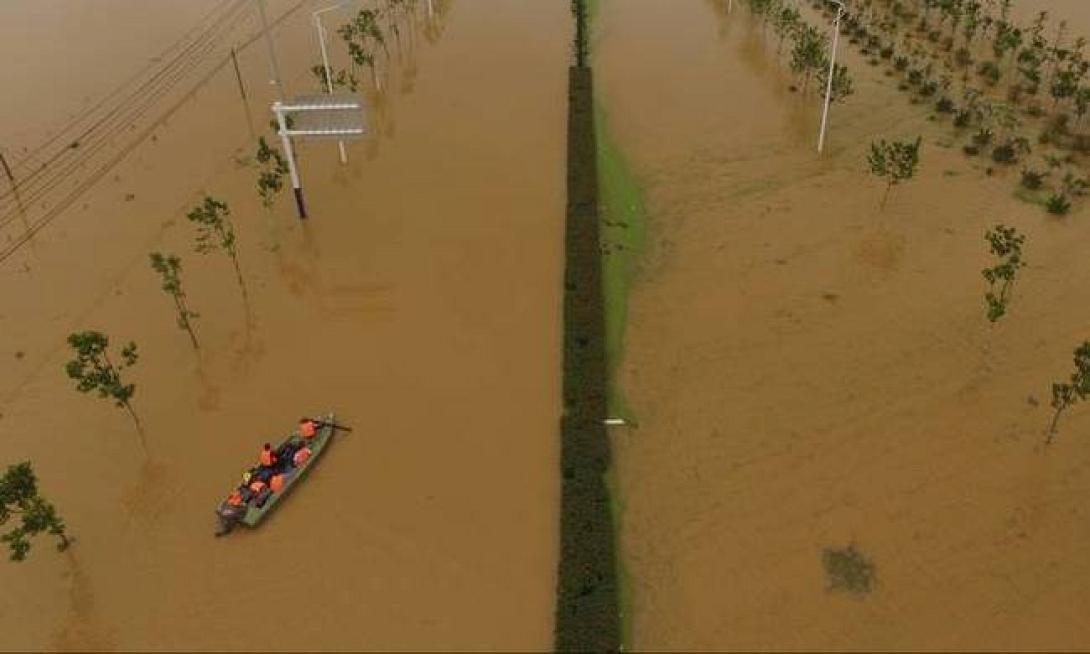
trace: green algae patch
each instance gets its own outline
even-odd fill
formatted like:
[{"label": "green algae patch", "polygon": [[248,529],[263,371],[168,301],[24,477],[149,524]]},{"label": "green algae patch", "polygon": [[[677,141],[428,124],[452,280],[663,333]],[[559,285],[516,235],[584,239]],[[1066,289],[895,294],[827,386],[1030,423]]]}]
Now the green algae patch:
[{"label": "green algae patch", "polygon": [[[630,652],[633,640],[632,593],[633,586],[631,577],[625,564],[621,548],[617,547],[615,557],[615,566],[617,605],[620,623],[620,650]],[[622,531],[625,505],[615,467],[607,471],[605,475],[606,486],[609,491],[612,519],[618,542]]]},{"label": "green algae patch", "polygon": [[638,260],[646,240],[647,221],[643,193],[638,181],[609,131],[607,118],[600,104],[596,104],[595,110],[599,204],[600,236],[603,262],[602,267],[608,383],[607,400],[609,416],[631,421],[635,418],[618,383],[617,375],[624,353],[629,294],[638,269]]}]

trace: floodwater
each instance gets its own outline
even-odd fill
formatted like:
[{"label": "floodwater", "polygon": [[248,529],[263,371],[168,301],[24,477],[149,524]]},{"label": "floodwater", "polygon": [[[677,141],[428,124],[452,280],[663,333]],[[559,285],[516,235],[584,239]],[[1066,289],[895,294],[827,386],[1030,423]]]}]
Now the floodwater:
[{"label": "floodwater", "polygon": [[[1090,409],[1076,406],[1063,418],[1057,443],[1043,449],[1051,383],[1070,374],[1072,349],[1090,336],[1086,210],[1059,221],[1012,197],[1018,170],[1000,171],[991,178],[950,143],[950,126],[934,123],[855,53],[846,57],[858,81],[856,95],[833,109],[825,158],[815,157],[819,102],[788,91],[792,78],[776,60],[776,44],[737,2],[729,17],[704,0],[603,2],[594,51],[599,94],[613,134],[645,189],[650,241],[631,298],[621,381],[639,427],[613,431],[622,505],[621,547],[631,599],[632,647],[637,650],[758,649],[1086,649],[1090,644],[1087,498],[1090,494]],[[1026,260],[1009,314],[991,330],[984,316],[985,229],[1001,220],[1027,234]],[[880,212],[881,184],[868,176],[864,157],[871,139],[925,136],[920,177],[895,191]],[[862,597],[828,590],[821,552],[852,544],[874,564],[878,584]],[[1067,19],[1090,34],[1090,4],[1066,2]]]},{"label": "floodwater", "polygon": [[[392,68],[382,97],[368,91],[373,137],[348,146],[349,165],[340,166],[333,142],[305,143],[298,154],[312,219],[301,224],[286,192],[270,212],[258,203],[255,170],[245,165],[258,133],[269,135],[271,88],[264,42],[246,43],[257,29],[250,2],[219,22],[230,27],[172,73],[175,83],[132,93],[141,111],[112,114],[109,132],[71,148],[80,155],[37,196],[3,203],[0,330],[6,374],[0,382],[4,465],[29,458],[78,541],[62,556],[41,538],[27,563],[0,565],[0,649],[545,649],[551,644],[559,495],[557,471],[566,71],[570,28],[567,3],[440,0],[436,23],[390,43]],[[232,2],[11,1],[0,8],[0,147],[23,177],[50,157],[32,151],[49,137],[68,145],[63,126],[168,59],[150,60],[210,13]],[[354,429],[336,440],[316,471],[260,529],[215,540],[213,510],[266,440],[285,434],[302,414],[328,410]],[[138,345],[143,359],[129,371],[150,454],[144,457],[129,417],[102,400],[77,394],[63,372],[68,332],[93,328]],[[319,60],[309,16],[321,3],[269,1],[281,63],[288,94],[316,92],[308,68]],[[231,204],[248,295],[245,302],[225,256],[192,253],[194,233],[184,214],[207,191]],[[195,354],[146,261],[154,249],[178,253],[202,348]],[[227,52],[236,43],[249,102],[243,103]],[[40,226],[33,238],[17,248],[28,228]]]}]

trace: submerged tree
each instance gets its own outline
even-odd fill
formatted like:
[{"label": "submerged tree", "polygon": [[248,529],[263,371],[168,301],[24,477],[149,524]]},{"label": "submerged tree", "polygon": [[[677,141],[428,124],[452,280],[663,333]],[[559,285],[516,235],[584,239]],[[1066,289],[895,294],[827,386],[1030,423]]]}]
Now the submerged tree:
[{"label": "submerged tree", "polygon": [[991,252],[999,261],[995,266],[983,270],[982,274],[989,284],[989,289],[985,296],[987,307],[987,319],[994,324],[1005,314],[1015,279],[1018,270],[1026,265],[1022,259],[1022,247],[1024,243],[1024,236],[1019,234],[1015,228],[1000,224],[985,233]]},{"label": "submerged tree", "polygon": [[162,289],[172,297],[177,313],[177,322],[179,327],[187,332],[195,349],[200,348],[192,324],[192,319],[197,318],[198,314],[187,307],[186,296],[182,286],[180,258],[175,255],[166,256],[158,252],[150,253],[150,264],[153,270],[159,273],[162,279]]},{"label": "submerged tree", "polygon": [[116,364],[110,359],[108,351],[108,337],[100,332],[94,331],[84,331],[70,334],[66,340],[77,356],[66,364],[67,375],[77,382],[76,389],[82,393],[97,392],[99,397],[113,400],[117,407],[126,409],[132,418],[139,432],[141,427],[139,419],[132,407],[131,401],[136,385],[124,383],[120,372],[135,364],[138,358],[136,344],[132,341],[121,350],[121,363]]},{"label": "submerged tree", "polygon": [[283,178],[289,171],[289,166],[277,148],[269,146],[264,137],[260,137],[256,154],[256,159],[261,166],[257,183],[259,195],[265,208],[271,208],[277,193],[283,189]]},{"label": "submerged tree", "polygon": [[910,179],[914,176],[919,163],[919,151],[922,140],[920,136],[913,142],[902,142],[898,141],[888,142],[883,139],[876,143],[872,142],[868,160],[872,174],[886,180],[887,186],[879,207],[884,208],[892,187]]},{"label": "submerged tree", "polygon": [[[833,73],[832,84],[829,88],[830,90],[830,99],[833,103],[842,101],[854,93],[854,88],[852,79],[849,74],[846,66],[836,65]],[[828,68],[823,67],[819,74],[819,81],[820,85],[824,86],[828,85]]]},{"label": "submerged tree", "polygon": [[372,9],[361,9],[353,19],[337,30],[347,45],[351,60],[356,67],[367,66],[371,71],[373,83],[377,91],[381,91],[381,83],[377,74],[376,65],[376,58],[379,47],[388,56],[385,36],[379,24],[379,12]]},{"label": "submerged tree", "polygon": [[354,93],[358,88],[358,79],[350,72],[342,69],[335,71],[331,69],[327,69],[323,64],[317,64],[311,67],[311,71],[318,81],[320,85],[320,91],[324,93],[331,87],[334,89],[346,87]]},{"label": "submerged tree", "polygon": [[795,44],[791,54],[791,70],[803,78],[802,88],[804,94],[807,90],[809,82],[815,72],[821,70],[825,64],[824,47],[824,39],[818,30],[811,26],[807,25],[802,27],[795,32]]},{"label": "submerged tree", "polygon": [[793,34],[799,29],[800,21],[800,14],[798,10],[793,7],[786,6],[779,9],[776,13],[773,19],[773,28],[778,37],[777,53],[782,51],[783,41],[789,36]]},{"label": "submerged tree", "polygon": [[6,526],[9,522],[18,519],[19,525],[0,535],[0,542],[6,543],[10,551],[10,561],[24,561],[31,548],[31,538],[43,532],[56,537],[58,551],[64,551],[70,544],[65,525],[53,506],[40,495],[37,484],[37,479],[29,461],[9,466],[6,472],[0,479],[0,527]]},{"label": "submerged tree", "polygon": [[245,297],[246,289],[238,260],[236,238],[232,222],[230,220],[230,209],[225,202],[206,196],[201,203],[187,214],[188,219],[198,226],[198,232],[195,251],[201,254],[206,254],[217,249],[222,249],[231,259],[235,269],[238,283]]},{"label": "submerged tree", "polygon": [[1051,405],[1055,411],[1048,429],[1046,444],[1050,444],[1054,438],[1058,421],[1062,413],[1078,401],[1087,399],[1090,395],[1090,341],[1084,341],[1074,352],[1073,360],[1075,369],[1067,382],[1053,382],[1052,387],[1052,400]]}]

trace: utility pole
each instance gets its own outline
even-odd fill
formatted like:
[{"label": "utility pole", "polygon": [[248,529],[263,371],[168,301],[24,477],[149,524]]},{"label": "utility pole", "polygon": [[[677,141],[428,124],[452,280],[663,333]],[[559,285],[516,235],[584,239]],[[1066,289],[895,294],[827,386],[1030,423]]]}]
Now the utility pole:
[{"label": "utility pole", "polygon": [[255,0],[260,16],[262,27],[269,53],[271,70],[273,77],[273,81],[277,88],[277,100],[284,100],[284,90],[277,57],[267,19],[265,7],[265,0]]},{"label": "utility pole", "polygon": [[15,180],[12,172],[2,152],[0,152],[0,167],[2,167],[5,174],[14,189],[16,185],[15,184]]},{"label": "utility pole", "polygon": [[833,29],[833,35],[830,56],[830,67],[828,77],[818,144],[817,148],[820,155],[823,149],[828,115],[831,99],[833,80],[835,73],[835,65],[841,17],[844,10],[844,4],[838,0],[834,0],[837,6],[837,11]]}]

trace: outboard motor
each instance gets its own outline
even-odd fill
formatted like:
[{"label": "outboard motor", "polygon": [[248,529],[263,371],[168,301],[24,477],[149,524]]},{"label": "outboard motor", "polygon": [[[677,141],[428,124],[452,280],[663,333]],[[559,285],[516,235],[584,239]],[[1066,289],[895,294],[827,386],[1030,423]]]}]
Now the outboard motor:
[{"label": "outboard motor", "polygon": [[247,505],[237,506],[232,506],[224,501],[216,511],[220,526],[214,535],[217,537],[223,536],[231,532],[234,527],[238,524],[245,515],[247,510]]}]

